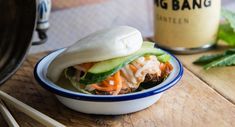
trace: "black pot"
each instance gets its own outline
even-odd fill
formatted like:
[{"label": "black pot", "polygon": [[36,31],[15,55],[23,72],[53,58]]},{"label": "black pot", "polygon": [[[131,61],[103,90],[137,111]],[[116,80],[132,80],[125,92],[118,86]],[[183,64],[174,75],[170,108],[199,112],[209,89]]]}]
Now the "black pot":
[{"label": "black pot", "polygon": [[36,27],[37,21],[39,24],[41,23],[39,19],[40,19],[39,14],[43,12],[43,7],[41,10],[39,6],[38,7],[39,3],[43,0],[36,1],[38,0],[1,0],[0,3],[0,14],[1,12],[0,21],[0,85],[4,83],[11,75],[13,75],[22,63],[32,43],[31,42],[33,35],[34,32],[36,28],[40,35],[40,39],[42,39],[42,42],[36,42],[35,44],[44,43],[47,37],[45,33],[45,32],[47,28],[43,29]]}]

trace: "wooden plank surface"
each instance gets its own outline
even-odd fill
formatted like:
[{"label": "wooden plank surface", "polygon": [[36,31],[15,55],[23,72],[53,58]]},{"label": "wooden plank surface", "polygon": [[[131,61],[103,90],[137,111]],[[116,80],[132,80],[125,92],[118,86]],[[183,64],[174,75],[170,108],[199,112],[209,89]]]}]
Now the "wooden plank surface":
[{"label": "wooden plank surface", "polygon": [[[37,54],[39,55],[30,56],[24,63],[24,64],[16,74],[7,82],[1,87],[1,89],[16,98],[59,121],[70,127],[105,127],[144,127],[142,126],[151,127],[166,127],[199,126],[201,127],[206,126],[218,126],[235,127],[235,106],[199,79],[185,68],[185,73],[181,81],[175,86],[166,92],[159,101],[149,108],[139,112],[131,114],[116,116],[112,116],[92,115],[76,112],[65,107],[49,92],[38,85],[33,76],[33,69],[35,62],[45,54]],[[41,125],[24,114],[20,112],[13,107],[10,107],[10,109],[17,120],[22,127],[41,127]],[[0,123],[3,123],[2,119],[0,117]]]},{"label": "wooden plank surface", "polygon": [[[218,46],[214,49],[206,52],[189,55],[177,55],[177,56],[183,64],[185,68],[186,68],[196,75],[198,77],[208,85],[216,91],[223,96],[228,100],[234,104],[235,104],[235,66],[231,67],[216,68],[208,70],[203,70],[202,66],[194,65],[193,62],[194,61],[200,57],[204,55],[214,54],[221,53],[228,49],[229,47],[224,45],[224,43],[220,42]],[[152,41],[153,40],[152,38],[148,38],[148,40]]]},{"label": "wooden plank surface", "polygon": [[217,48],[217,49],[203,53],[196,54],[192,55],[179,55],[177,56],[181,61],[185,67],[191,71],[202,80],[208,84],[210,86],[217,91],[222,95],[233,103],[235,104],[235,65],[234,67],[230,67],[216,68],[208,70],[203,70],[203,68],[201,66],[195,65],[193,63],[196,59],[203,55],[210,54],[214,54],[221,53],[227,49],[229,48],[220,44]]}]

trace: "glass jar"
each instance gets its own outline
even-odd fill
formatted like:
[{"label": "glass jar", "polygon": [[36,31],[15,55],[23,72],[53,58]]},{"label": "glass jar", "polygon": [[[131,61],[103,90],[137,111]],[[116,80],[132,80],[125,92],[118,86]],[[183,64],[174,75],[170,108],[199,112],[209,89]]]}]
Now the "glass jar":
[{"label": "glass jar", "polygon": [[154,26],[155,34],[154,39],[158,46],[176,53],[187,54],[199,52],[209,49],[214,46],[216,41],[219,25],[221,5],[221,0],[154,0]]}]

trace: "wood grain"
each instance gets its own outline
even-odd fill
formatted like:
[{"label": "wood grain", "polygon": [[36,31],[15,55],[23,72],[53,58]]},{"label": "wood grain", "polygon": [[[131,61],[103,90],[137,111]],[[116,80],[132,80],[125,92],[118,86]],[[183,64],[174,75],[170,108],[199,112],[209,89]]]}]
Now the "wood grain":
[{"label": "wood grain", "polygon": [[211,87],[217,91],[222,95],[233,103],[235,104],[235,72],[235,67],[230,67],[216,68],[205,71],[201,66],[195,65],[193,63],[196,59],[203,55],[210,54],[215,54],[220,53],[226,50],[228,47],[220,45],[220,46],[217,47],[217,49],[203,53],[191,55],[179,55],[177,56],[181,61],[185,67],[191,71],[202,80],[204,81]]},{"label": "wood grain", "polygon": [[[199,79],[185,68],[185,73],[181,81],[175,86],[167,91],[158,102],[149,108],[142,111],[126,115],[112,116],[92,115],[76,112],[67,108],[57,101],[53,94],[44,89],[38,85],[33,76],[33,69],[35,62],[45,54],[30,55],[18,72],[7,82],[0,89],[18,99],[51,117],[70,127],[145,127],[165,127],[200,126],[200,127],[207,126],[222,126],[231,127],[235,126],[235,106]],[[16,119],[22,127],[41,127],[41,125],[24,114],[12,107],[9,107]],[[3,123],[1,117],[0,119],[0,123]]]}]

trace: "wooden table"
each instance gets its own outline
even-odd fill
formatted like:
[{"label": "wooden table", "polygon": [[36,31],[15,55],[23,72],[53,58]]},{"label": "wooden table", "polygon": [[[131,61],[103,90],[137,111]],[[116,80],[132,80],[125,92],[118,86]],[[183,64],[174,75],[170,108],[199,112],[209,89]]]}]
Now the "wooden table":
[{"label": "wooden table", "polygon": [[[190,55],[180,55],[176,56],[183,62],[185,72],[181,81],[172,88],[167,91],[158,102],[145,110],[134,113],[125,115],[113,116],[91,115],[81,113],[70,110],[57,101],[53,94],[44,89],[38,85],[33,76],[33,69],[36,62],[48,53],[39,53],[41,54],[30,55],[26,60],[23,65],[14,76],[1,87],[1,89],[16,98],[66,125],[70,127],[149,127],[205,127],[235,127],[235,67],[219,68],[206,71],[200,67],[192,64],[193,61],[202,54]],[[39,123],[20,112],[13,107],[9,107],[17,121],[22,127],[42,127]],[[0,126],[3,127],[7,126],[1,116],[0,119]],[[222,49],[218,49],[215,51],[211,51],[207,53],[218,52]]]}]

